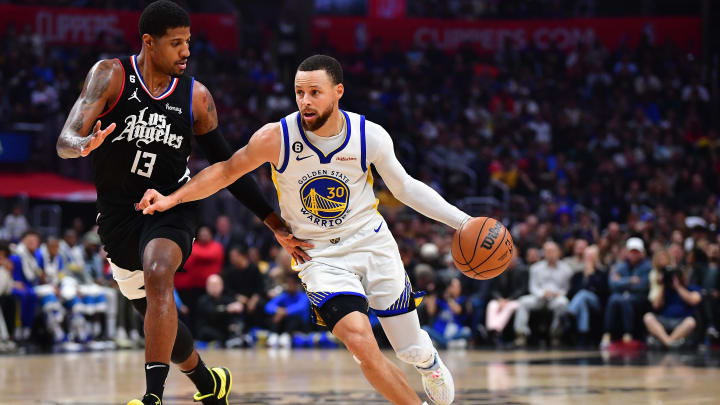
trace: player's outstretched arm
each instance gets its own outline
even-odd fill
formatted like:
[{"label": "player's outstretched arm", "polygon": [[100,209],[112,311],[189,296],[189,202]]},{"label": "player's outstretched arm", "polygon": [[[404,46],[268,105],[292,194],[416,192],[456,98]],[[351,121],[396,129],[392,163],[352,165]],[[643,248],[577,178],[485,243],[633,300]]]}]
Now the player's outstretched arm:
[{"label": "player's outstretched arm", "polygon": [[[56,144],[57,153],[62,159],[87,156],[92,150],[96,149],[115,128],[115,123],[112,123],[104,129],[101,128],[101,121],[94,122],[110,102],[116,100],[121,90],[124,74],[121,64],[118,60],[101,60],[94,65],[89,72],[84,83],[81,93],[70,112]],[[92,132],[90,130],[95,122]]]},{"label": "player's outstretched arm", "polygon": [[368,148],[372,147],[368,154],[369,161],[374,164],[376,169],[395,198],[416,211],[430,218],[443,223],[457,230],[471,217],[445,200],[442,196],[429,186],[409,175],[395,156],[392,141],[389,134],[379,125],[372,123],[368,123]]},{"label": "player's outstretched arm", "polygon": [[190,181],[168,196],[164,196],[154,190],[148,190],[138,205],[138,209],[142,209],[144,214],[152,214],[156,211],[164,211],[181,203],[205,198],[230,185],[242,176],[250,172],[266,162],[276,164],[280,150],[280,127],[278,123],[266,125],[254,134],[247,145],[234,153],[230,159],[216,163],[206,168],[193,177]]}]

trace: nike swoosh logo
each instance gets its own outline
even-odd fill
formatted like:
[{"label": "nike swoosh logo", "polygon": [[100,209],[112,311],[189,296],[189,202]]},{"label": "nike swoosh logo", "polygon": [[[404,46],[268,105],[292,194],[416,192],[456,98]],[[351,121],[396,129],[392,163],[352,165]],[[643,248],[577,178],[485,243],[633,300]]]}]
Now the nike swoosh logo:
[{"label": "nike swoosh logo", "polygon": [[381,222],[381,224],[375,229],[374,230],[375,233],[379,232],[379,231],[381,228],[383,224],[383,222]]},{"label": "nike swoosh logo", "polygon": [[167,367],[167,366],[160,364],[156,365],[151,365],[153,366],[148,365],[147,364],[146,369],[150,369],[160,367]]},{"label": "nike swoosh logo", "polygon": [[296,156],[296,160],[299,161],[312,157],[312,155],[307,155],[309,156],[299,157],[301,156]]}]

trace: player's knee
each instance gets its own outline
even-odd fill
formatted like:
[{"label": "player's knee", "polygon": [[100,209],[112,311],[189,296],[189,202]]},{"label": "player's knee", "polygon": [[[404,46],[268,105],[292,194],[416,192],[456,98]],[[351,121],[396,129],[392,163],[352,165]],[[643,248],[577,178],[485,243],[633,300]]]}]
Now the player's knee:
[{"label": "player's knee", "polygon": [[172,287],[175,270],[169,262],[161,259],[151,259],[143,262],[143,270],[146,289],[152,289]]},{"label": "player's knee", "polygon": [[655,316],[652,313],[648,312],[643,316],[643,320],[646,325],[654,321],[655,320]]},{"label": "player's knee", "polygon": [[381,355],[373,335],[368,336],[362,332],[352,333],[342,340],[348,349],[357,359],[360,363],[368,365],[374,363],[378,355]]},{"label": "player's knee", "polygon": [[689,317],[684,320],[684,321],[688,326],[694,329],[696,326],[696,322],[694,318],[693,317]]}]

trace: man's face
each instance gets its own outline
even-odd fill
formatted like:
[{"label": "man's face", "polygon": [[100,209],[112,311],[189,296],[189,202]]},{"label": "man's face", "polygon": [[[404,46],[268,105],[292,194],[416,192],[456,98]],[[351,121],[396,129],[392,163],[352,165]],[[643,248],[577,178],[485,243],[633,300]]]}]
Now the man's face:
[{"label": "man's face", "polygon": [[40,242],[39,236],[34,234],[27,234],[22,240],[23,245],[31,252],[35,252],[38,249]]},{"label": "man's face", "polygon": [[189,45],[190,37],[190,27],[176,27],[174,28],[169,28],[163,36],[159,37],[154,37],[148,34],[143,35],[143,40],[148,47],[154,64],[158,68],[163,72],[171,76],[181,76],[184,72],[187,66],[187,62],[190,55]]},{"label": "man's face", "polygon": [[219,216],[216,222],[216,228],[218,233],[224,235],[226,235],[230,233],[230,221],[228,217],[224,216]]},{"label": "man's face", "polygon": [[55,239],[53,239],[47,241],[47,248],[50,255],[54,257],[58,254],[59,250],[59,241]]},{"label": "man's face", "polygon": [[207,279],[206,286],[206,290],[207,294],[215,298],[219,297],[222,293],[224,288],[223,281],[221,277],[216,275],[212,275]]},{"label": "man's face", "polygon": [[207,227],[201,227],[198,233],[198,241],[203,243],[207,243],[211,241],[212,239],[212,234],[209,228]]},{"label": "man's face", "polygon": [[628,252],[628,261],[633,264],[635,264],[639,262],[642,258],[643,257],[643,253],[637,249],[633,249]]},{"label": "man's face", "polygon": [[302,122],[304,128],[310,131],[315,131],[322,127],[327,121],[335,109],[344,89],[342,84],[334,85],[330,76],[325,70],[317,70],[313,71],[297,71],[295,79],[295,88],[296,102],[301,115]]},{"label": "man's face", "polygon": [[584,252],[588,245],[587,241],[583,239],[579,239],[575,241],[574,246],[574,255],[578,257],[582,257]]},{"label": "man's face", "polygon": [[245,255],[244,255],[236,249],[231,249],[229,256],[229,260],[233,266],[237,268],[242,269],[246,268],[248,264],[248,261]]},{"label": "man's face", "polygon": [[556,262],[560,257],[560,251],[557,245],[553,243],[546,243],[543,248],[544,250],[545,259],[552,263]]}]

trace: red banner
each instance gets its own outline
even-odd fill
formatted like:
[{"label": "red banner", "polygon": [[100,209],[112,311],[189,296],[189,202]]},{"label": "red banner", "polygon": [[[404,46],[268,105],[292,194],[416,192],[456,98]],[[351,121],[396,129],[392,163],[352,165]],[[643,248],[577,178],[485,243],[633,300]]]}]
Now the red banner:
[{"label": "red banner", "polygon": [[[91,45],[97,43],[103,34],[113,37],[120,36],[131,46],[140,47],[138,28],[140,12],[58,7],[32,7],[9,5],[0,5],[0,26],[4,30],[9,24],[14,24],[18,33],[22,32],[25,26],[30,26],[33,32],[40,35],[46,43],[61,44]],[[237,46],[237,24],[235,16],[223,14],[191,14],[192,27],[191,31],[194,37],[202,36],[208,39],[216,48],[224,50],[235,50]]]},{"label": "red banner", "polygon": [[433,41],[443,51],[453,51],[464,43],[471,43],[478,52],[490,52],[498,50],[508,38],[516,48],[523,48],[533,43],[540,49],[548,48],[555,41],[560,49],[567,50],[579,43],[592,43],[597,37],[608,49],[614,49],[621,44],[636,46],[645,32],[653,43],[659,44],[669,39],[685,51],[698,52],[700,47],[700,17],[647,17],[570,19],[563,20],[489,21],[467,21],[428,19],[368,19],[349,17],[318,17],[313,20],[313,37],[316,45],[325,42],[342,52],[358,52],[366,48],[376,39],[381,40],[386,50],[396,41],[403,50],[416,45],[422,46]]}]

